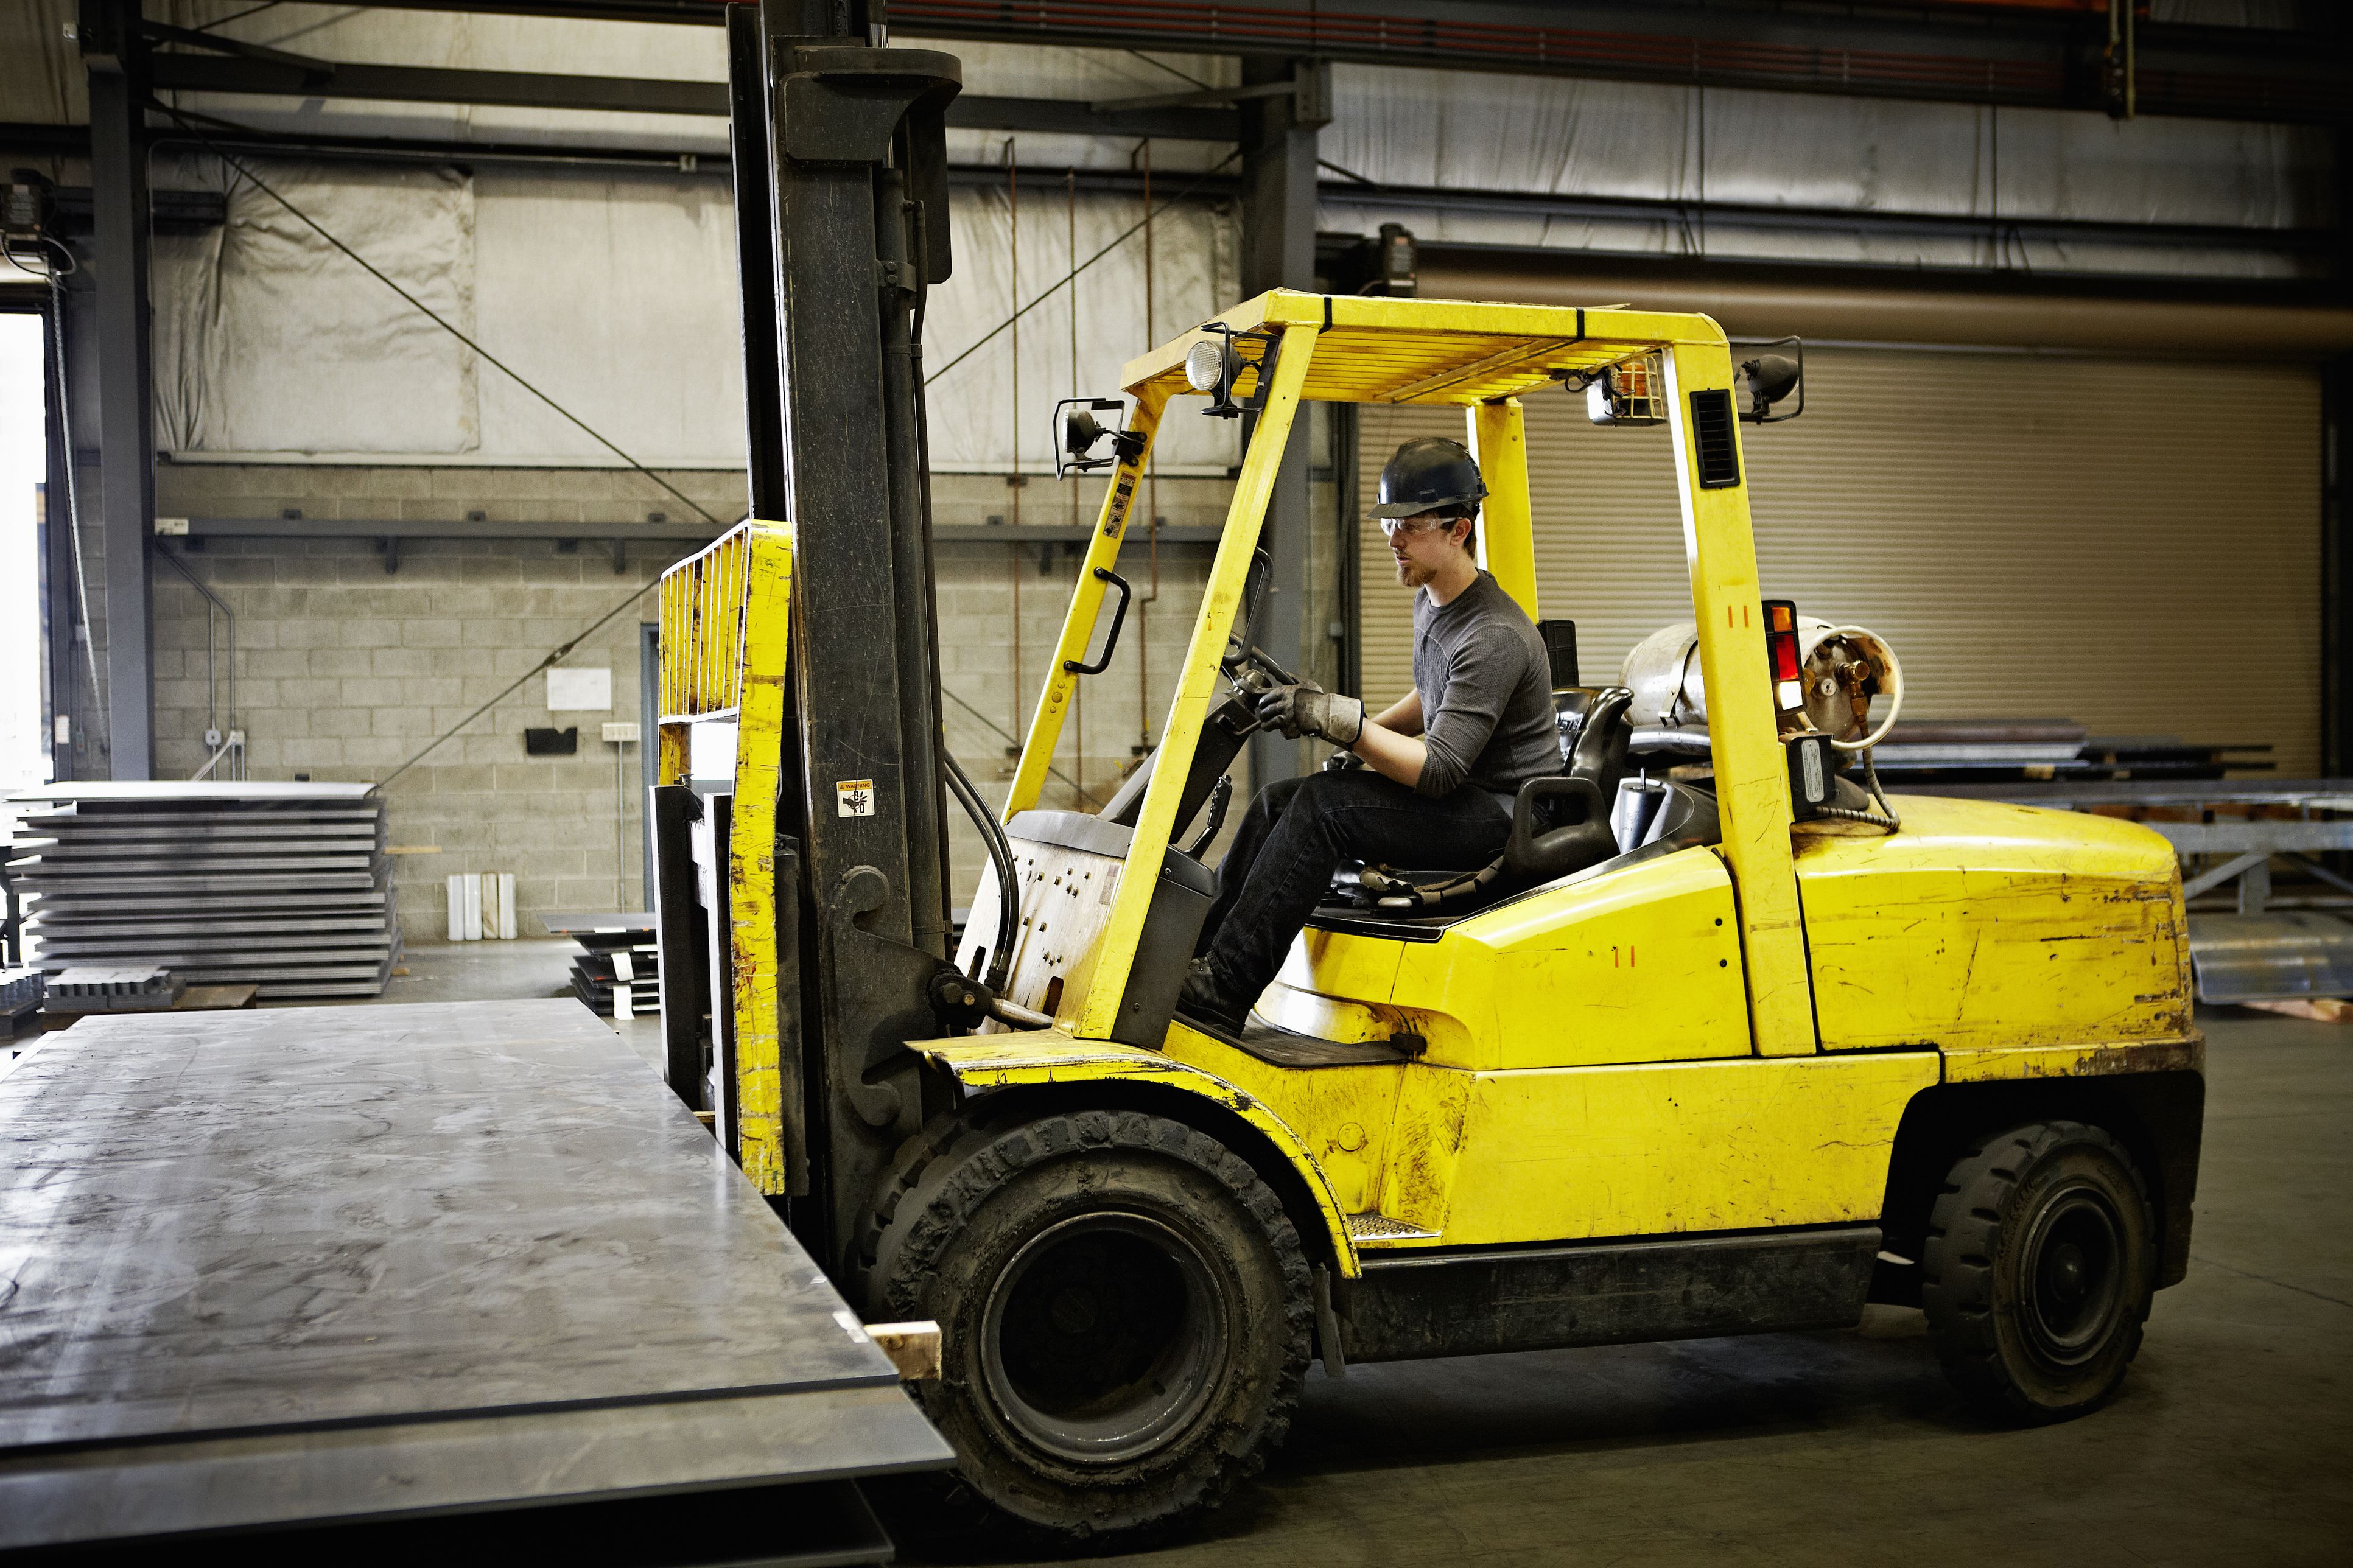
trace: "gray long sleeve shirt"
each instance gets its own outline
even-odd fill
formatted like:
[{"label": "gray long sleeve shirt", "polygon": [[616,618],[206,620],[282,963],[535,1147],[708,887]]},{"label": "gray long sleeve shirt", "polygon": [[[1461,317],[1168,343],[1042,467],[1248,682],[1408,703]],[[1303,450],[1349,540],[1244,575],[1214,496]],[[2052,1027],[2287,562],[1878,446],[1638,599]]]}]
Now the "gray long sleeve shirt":
[{"label": "gray long sleeve shirt", "polygon": [[1521,783],[1531,777],[1560,772],[1562,762],[1550,686],[1549,662],[1541,637],[1527,616],[1489,573],[1482,571],[1473,584],[1443,606],[1434,605],[1426,588],[1416,594],[1414,683],[1421,700],[1427,756],[1415,790],[1425,797],[1441,798],[1466,783],[1485,790],[1509,806]]}]

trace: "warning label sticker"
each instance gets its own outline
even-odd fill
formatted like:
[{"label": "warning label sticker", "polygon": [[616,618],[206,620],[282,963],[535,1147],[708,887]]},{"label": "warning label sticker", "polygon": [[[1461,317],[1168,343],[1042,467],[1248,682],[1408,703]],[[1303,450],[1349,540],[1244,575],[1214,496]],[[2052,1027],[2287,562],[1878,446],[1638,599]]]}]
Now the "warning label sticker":
[{"label": "warning label sticker", "polygon": [[870,779],[837,781],[838,815],[842,817],[870,817],[875,815],[873,781]]}]

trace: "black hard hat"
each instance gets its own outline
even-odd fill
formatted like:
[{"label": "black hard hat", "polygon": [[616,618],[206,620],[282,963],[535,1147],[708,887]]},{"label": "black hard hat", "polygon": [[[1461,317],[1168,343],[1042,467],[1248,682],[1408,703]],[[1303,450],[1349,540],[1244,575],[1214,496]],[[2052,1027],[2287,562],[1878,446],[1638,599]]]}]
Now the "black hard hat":
[{"label": "black hard hat", "polygon": [[1369,514],[1377,518],[1407,518],[1450,507],[1472,508],[1488,494],[1473,458],[1461,443],[1441,437],[1418,437],[1403,443],[1381,471],[1378,487],[1380,503]]}]

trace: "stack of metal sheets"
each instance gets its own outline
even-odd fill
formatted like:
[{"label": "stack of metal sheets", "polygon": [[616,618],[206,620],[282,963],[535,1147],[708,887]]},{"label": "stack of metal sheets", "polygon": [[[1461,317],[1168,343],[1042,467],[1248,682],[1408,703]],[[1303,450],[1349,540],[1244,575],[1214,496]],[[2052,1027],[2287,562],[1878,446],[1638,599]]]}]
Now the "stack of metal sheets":
[{"label": "stack of metal sheets", "polygon": [[53,973],[72,965],[161,965],[193,984],[256,984],[261,999],[377,995],[401,953],[381,798],[371,783],[63,783],[17,794],[26,857],[11,862],[11,873],[26,896],[32,963]]},{"label": "stack of metal sheets", "polygon": [[653,1015],[659,1008],[659,943],[652,915],[641,913],[558,914],[541,917],[550,934],[572,936],[585,951],[572,966],[571,976],[575,994],[594,1012],[619,1018]]}]

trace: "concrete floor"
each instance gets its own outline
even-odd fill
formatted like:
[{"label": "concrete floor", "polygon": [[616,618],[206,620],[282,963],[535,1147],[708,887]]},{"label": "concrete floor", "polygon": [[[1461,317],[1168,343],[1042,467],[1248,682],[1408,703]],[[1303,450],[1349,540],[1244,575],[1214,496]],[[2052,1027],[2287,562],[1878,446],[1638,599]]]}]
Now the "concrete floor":
[{"label": "concrete floor", "polygon": [[[1263,1478],[1185,1543],[1124,1559],[1138,1565],[1461,1564],[1468,1563],[1752,1563],[1864,1562],[2105,1564],[2343,1563],[2353,1557],[2353,1029],[2222,1008],[2208,1012],[2210,1100],[2192,1268],[2188,1281],[2158,1296],[2145,1348],[2116,1402],[2088,1417],[2052,1428],[1995,1430],[1965,1414],[1935,1366],[1916,1312],[1877,1308],[1859,1330],[1356,1368],[1336,1383],[1313,1371],[1299,1422]],[[564,990],[569,942],[521,942],[414,949],[386,1002],[550,994]],[[944,1563],[972,1560],[952,1545],[926,1544],[903,1560]],[[649,1024],[626,1031],[652,1060]]]}]

